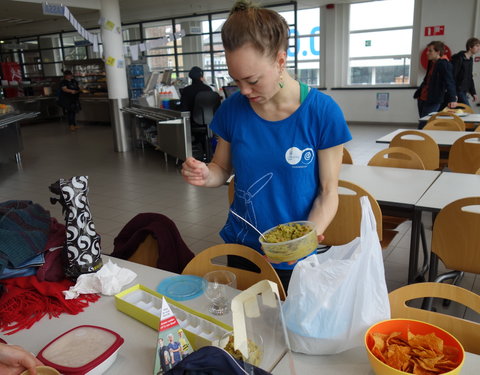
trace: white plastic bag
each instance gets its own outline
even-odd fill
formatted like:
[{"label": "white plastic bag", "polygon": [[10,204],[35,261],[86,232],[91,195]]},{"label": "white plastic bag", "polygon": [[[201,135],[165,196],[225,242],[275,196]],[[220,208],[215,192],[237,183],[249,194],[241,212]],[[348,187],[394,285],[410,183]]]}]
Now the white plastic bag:
[{"label": "white plastic bag", "polygon": [[373,324],[379,321],[390,318],[390,309],[381,248],[376,230],[376,222],[368,197],[360,197],[362,209],[361,236],[346,245],[331,247],[327,252],[310,256],[297,264],[293,272],[288,291],[288,296],[284,304],[283,309],[292,350],[298,352],[317,355],[338,353],[362,345],[365,331]]}]

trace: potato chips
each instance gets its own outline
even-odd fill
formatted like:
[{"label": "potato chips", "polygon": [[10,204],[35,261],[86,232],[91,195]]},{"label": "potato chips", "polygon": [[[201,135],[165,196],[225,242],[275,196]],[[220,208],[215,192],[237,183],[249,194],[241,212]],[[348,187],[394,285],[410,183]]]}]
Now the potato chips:
[{"label": "potato chips", "polygon": [[371,351],[377,358],[389,366],[398,370],[412,374],[427,375],[434,375],[446,373],[456,368],[460,363],[459,349],[444,344],[442,340],[433,333],[422,335],[416,335],[409,331],[407,340],[401,337],[401,332],[394,332],[390,334],[376,333],[370,333],[374,343]]}]

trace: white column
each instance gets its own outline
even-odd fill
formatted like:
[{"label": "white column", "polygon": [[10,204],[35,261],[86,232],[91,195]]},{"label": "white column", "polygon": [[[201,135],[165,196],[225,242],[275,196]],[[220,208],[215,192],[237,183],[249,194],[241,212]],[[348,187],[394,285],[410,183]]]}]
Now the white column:
[{"label": "white column", "polygon": [[[101,34],[103,45],[103,52],[106,64],[105,64],[112,125],[114,132],[114,145],[115,151],[120,152],[128,151],[131,147],[130,130],[127,122],[125,122],[123,114],[120,109],[128,105],[128,88],[124,55],[123,50],[123,41],[121,27],[120,9],[118,0],[100,0],[101,5],[100,14],[104,19],[104,24],[101,29]],[[106,22],[115,24],[111,31],[104,26]],[[111,65],[106,62],[113,61]],[[119,67],[119,61],[123,62]]]}]

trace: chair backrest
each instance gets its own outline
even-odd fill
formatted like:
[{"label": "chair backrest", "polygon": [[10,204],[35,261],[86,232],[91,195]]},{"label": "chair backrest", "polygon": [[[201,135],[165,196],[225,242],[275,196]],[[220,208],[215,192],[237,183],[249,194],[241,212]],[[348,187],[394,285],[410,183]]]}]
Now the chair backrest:
[{"label": "chair backrest", "polygon": [[477,234],[480,227],[480,196],[459,199],[447,205],[438,213],[433,226],[431,251],[439,257],[448,269],[480,274],[480,236]]},{"label": "chair backrest", "polygon": [[[262,280],[269,280],[275,282],[278,286],[280,298],[285,301],[286,294],[279,277],[272,265],[259,253],[253,249],[243,245],[237,244],[220,244],[207,248],[195,256],[187,265],[183,270],[182,274],[196,275],[202,277],[207,273],[214,270],[228,270],[236,274],[237,278],[237,289],[244,290],[256,283]],[[259,273],[241,269],[213,263],[212,260],[220,256],[235,255],[245,258],[253,263],[260,269]]]},{"label": "chair backrest", "polygon": [[402,318],[420,320],[440,327],[455,336],[462,344],[466,351],[480,355],[480,323],[445,314],[408,306],[405,302],[415,299],[429,297],[448,299],[464,305],[480,314],[480,296],[477,294],[458,286],[444,283],[430,283],[429,282],[412,284],[401,287],[389,293],[391,313],[391,318]]},{"label": "chair backrest", "polygon": [[214,91],[200,91],[195,97],[194,104],[192,112],[192,118],[195,123],[201,125],[209,125],[213,118],[215,112],[219,106],[221,102],[221,98],[219,94]]},{"label": "chair backrest", "polygon": [[448,160],[448,167],[451,171],[461,173],[475,173],[480,167],[480,132],[473,132],[472,134],[468,134],[457,139],[453,144],[450,150]]},{"label": "chair backrest", "polygon": [[159,252],[158,247],[158,242],[152,235],[148,234],[143,242],[139,245],[134,253],[127,260],[137,263],[152,267],[157,267],[158,256]]},{"label": "chair backrest", "polygon": [[371,194],[361,187],[353,183],[339,179],[339,202],[336,214],[332,221],[324,232],[325,239],[321,244],[332,246],[345,244],[360,236],[360,227],[362,215],[360,197],[364,196],[368,196],[377,224],[377,232],[380,240],[382,240],[382,213],[379,204]]},{"label": "chair backrest", "polygon": [[430,121],[425,125],[423,129],[426,130],[438,130],[459,131],[465,131],[465,123],[461,124],[460,125],[457,121],[450,119],[436,119],[432,121]]},{"label": "chair backrest", "polygon": [[403,147],[391,147],[386,149],[385,149],[378,152],[372,157],[368,163],[368,165],[373,166],[378,166],[399,168],[418,169],[426,169],[419,155],[413,151],[407,148]]},{"label": "chair backrest", "polygon": [[463,130],[465,129],[465,124],[463,120],[458,116],[455,114],[451,112],[446,111],[442,111],[432,115],[428,121],[429,122],[433,121],[437,119],[446,120],[453,120],[458,123]]},{"label": "chair backrest", "polygon": [[421,159],[424,165],[426,170],[434,170],[439,168],[440,156],[440,151],[438,145],[433,138],[426,134],[416,130],[407,130],[399,133],[394,137],[390,143],[390,147],[405,147],[415,152]]},{"label": "chair backrest", "polygon": [[230,206],[233,203],[235,191],[235,185],[234,178],[232,178],[229,183],[228,188],[228,200]]},{"label": "chair backrest", "polygon": [[474,112],[472,108],[469,105],[462,103],[457,102],[457,105],[455,109],[461,109],[465,112],[471,114],[475,113]]},{"label": "chair backrest", "polygon": [[353,160],[351,155],[347,149],[343,145],[343,151],[342,164],[353,164]]}]

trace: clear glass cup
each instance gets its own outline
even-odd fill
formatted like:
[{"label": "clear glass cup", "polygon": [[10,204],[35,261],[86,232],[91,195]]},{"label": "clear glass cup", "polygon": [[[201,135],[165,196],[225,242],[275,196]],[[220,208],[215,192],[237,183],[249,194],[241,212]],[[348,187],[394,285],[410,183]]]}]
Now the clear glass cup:
[{"label": "clear glass cup", "polygon": [[227,287],[236,288],[236,275],[232,272],[225,270],[215,270],[204,275],[203,280],[203,288],[206,298],[211,302],[208,307],[209,312],[215,315],[223,315],[229,311],[230,299],[228,295]]}]

